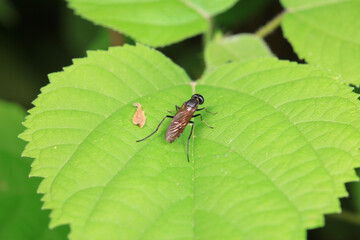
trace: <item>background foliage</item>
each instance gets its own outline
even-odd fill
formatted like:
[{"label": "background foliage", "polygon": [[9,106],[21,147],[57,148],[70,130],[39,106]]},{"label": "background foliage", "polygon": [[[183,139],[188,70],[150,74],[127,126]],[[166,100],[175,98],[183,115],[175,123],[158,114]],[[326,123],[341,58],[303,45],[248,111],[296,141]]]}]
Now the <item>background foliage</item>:
[{"label": "background foliage", "polygon": [[49,221],[48,216],[48,211],[40,211],[41,205],[40,196],[36,194],[36,190],[40,182],[40,179],[28,179],[28,174],[30,170],[30,159],[21,159],[20,155],[25,145],[24,142],[17,138],[17,135],[21,133],[24,129],[21,123],[25,115],[25,111],[17,105],[6,103],[0,100],[0,119],[2,119],[0,127],[0,202],[1,209],[0,214],[0,239],[64,239],[68,231],[67,227],[62,227],[50,232],[48,228]]}]

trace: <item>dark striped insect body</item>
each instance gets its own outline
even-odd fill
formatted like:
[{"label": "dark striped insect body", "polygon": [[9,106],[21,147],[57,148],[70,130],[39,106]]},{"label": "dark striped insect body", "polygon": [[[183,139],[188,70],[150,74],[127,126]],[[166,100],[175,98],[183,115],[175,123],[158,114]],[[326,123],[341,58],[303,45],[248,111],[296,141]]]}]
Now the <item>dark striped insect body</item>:
[{"label": "dark striped insect body", "polygon": [[[193,94],[191,99],[186,102],[180,107],[175,105],[177,112],[174,116],[166,115],[162,120],[157,127],[155,131],[148,136],[140,140],[136,141],[137,142],[143,141],[151,136],[156,133],[163,122],[167,118],[172,118],[171,122],[167,129],[165,136],[165,140],[170,143],[174,141],[179,137],[180,137],[183,132],[188,124],[192,125],[190,133],[188,138],[187,145],[187,159],[189,163],[189,144],[190,138],[192,134],[194,126],[194,123],[191,118],[200,116],[202,122],[204,122],[208,127],[213,128],[206,123],[202,118],[201,114],[193,114],[197,111],[205,110],[208,112],[205,108],[197,108],[204,103],[204,97],[199,94]],[[211,114],[216,114],[215,112]]]}]

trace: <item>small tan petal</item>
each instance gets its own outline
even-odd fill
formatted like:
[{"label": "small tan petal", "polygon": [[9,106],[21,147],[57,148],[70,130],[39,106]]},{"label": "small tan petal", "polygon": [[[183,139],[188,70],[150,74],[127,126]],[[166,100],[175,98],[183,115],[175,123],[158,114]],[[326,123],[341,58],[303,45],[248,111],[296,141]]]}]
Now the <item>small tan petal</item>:
[{"label": "small tan petal", "polygon": [[132,123],[139,125],[140,129],[141,128],[145,125],[146,119],[144,112],[141,107],[140,103],[136,103],[133,105],[137,107],[137,109],[136,113],[135,113],[132,121],[134,122]]}]

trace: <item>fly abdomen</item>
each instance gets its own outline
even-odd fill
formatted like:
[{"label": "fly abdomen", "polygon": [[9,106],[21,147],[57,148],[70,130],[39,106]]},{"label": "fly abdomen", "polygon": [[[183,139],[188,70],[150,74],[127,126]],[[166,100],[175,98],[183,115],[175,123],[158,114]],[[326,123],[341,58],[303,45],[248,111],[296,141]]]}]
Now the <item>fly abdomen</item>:
[{"label": "fly abdomen", "polygon": [[165,136],[165,140],[170,143],[176,140],[181,135],[184,130],[184,128],[181,123],[177,122],[171,122],[167,129]]}]

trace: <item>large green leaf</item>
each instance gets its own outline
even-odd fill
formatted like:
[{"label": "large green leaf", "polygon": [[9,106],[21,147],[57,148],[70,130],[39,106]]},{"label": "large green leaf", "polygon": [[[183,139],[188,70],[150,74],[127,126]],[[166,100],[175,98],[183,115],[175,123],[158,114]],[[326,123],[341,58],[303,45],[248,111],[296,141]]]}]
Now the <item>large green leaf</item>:
[{"label": "large green leaf", "polygon": [[0,218],[0,239],[8,240],[27,240],[31,239],[48,240],[66,239],[67,229],[63,228],[50,231],[48,228],[49,219],[48,218],[48,211],[40,211],[41,205],[40,196],[36,194],[36,189],[39,183],[39,179],[29,179],[28,176],[30,169],[30,159],[21,159],[21,154],[26,144],[16,136],[25,129],[21,124],[25,116],[25,111],[16,105],[0,101],[0,117],[1,121],[0,128]]},{"label": "large green leaf", "polygon": [[206,0],[131,0],[68,0],[70,7],[82,16],[97,23],[124,33],[132,37],[138,41],[153,46],[164,46],[204,32],[211,26],[210,19],[213,16],[231,7],[237,0],[214,0],[210,1]]},{"label": "large green leaf", "polygon": [[248,60],[259,57],[268,57],[272,55],[270,50],[264,41],[260,38],[255,35],[251,34],[239,34],[233,36],[215,39],[208,44],[205,50],[205,58],[208,70],[221,65],[230,62],[235,61],[239,61],[239,62]]},{"label": "large green leaf", "polygon": [[360,0],[281,0],[287,11],[282,23],[282,27],[286,36],[300,57],[305,59],[309,63],[322,66],[342,75],[345,81],[358,85],[360,84],[360,20]]},{"label": "large green leaf", "polygon": [[[35,158],[30,175],[44,177],[38,191],[44,194],[44,207],[51,209],[51,226],[69,223],[72,230],[69,239],[301,239],[305,239],[306,229],[322,226],[324,213],[340,212],[338,197],[346,196],[344,182],[357,180],[353,168],[359,166],[360,122],[359,104],[355,94],[335,76],[317,68],[271,58],[251,60],[247,62],[226,64],[209,73],[196,85],[191,83],[183,71],[157,51],[139,45],[113,48],[108,51],[89,52],[87,58],[77,60],[62,72],[50,74],[50,84],[43,89],[25,123],[28,129],[20,136],[28,142],[24,155]],[[135,142],[151,133],[168,111],[190,98],[193,87],[206,98],[204,106],[218,115],[203,113],[205,121],[216,128],[210,129],[199,120],[195,121],[195,131],[191,143],[191,163],[186,161],[186,145],[189,129],[174,143],[168,144],[164,138],[165,126],[161,127],[158,133],[144,142]],[[141,103],[147,118],[146,126],[141,129],[131,123],[135,102]]]}]

